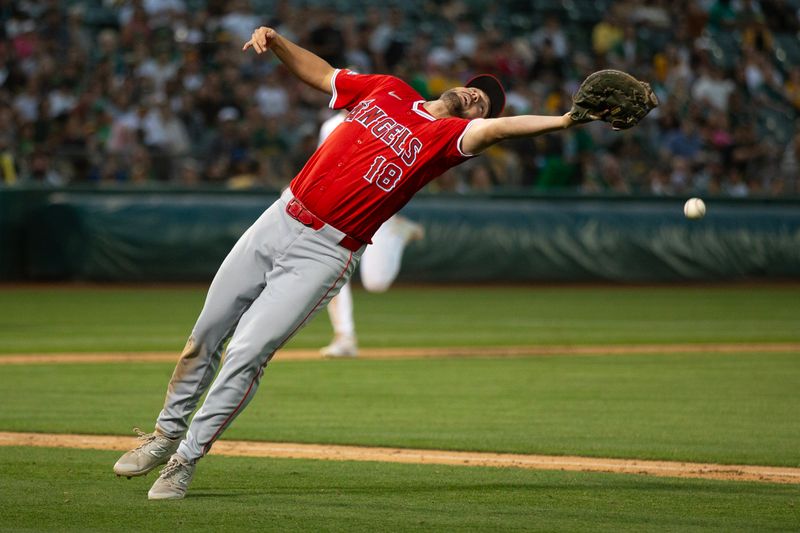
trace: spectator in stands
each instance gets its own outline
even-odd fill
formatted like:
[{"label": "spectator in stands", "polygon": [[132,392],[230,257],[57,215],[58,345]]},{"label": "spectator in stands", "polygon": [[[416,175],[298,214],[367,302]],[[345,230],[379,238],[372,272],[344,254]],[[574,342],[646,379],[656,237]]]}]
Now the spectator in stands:
[{"label": "spectator in stands", "polygon": [[744,74],[746,85],[750,95],[758,95],[763,92],[770,90],[779,95],[783,89],[783,80],[781,75],[764,54],[753,49],[746,49],[743,51],[744,59]]},{"label": "spectator in stands", "polygon": [[735,28],[738,18],[730,0],[716,0],[712,5],[708,14],[708,27],[714,31],[730,31]]},{"label": "spectator in stands", "polygon": [[451,68],[460,57],[460,55],[457,49],[455,39],[453,35],[449,35],[443,37],[441,42],[433,46],[427,56],[427,64],[430,69],[441,69],[446,70]]},{"label": "spectator in stands", "polygon": [[119,12],[118,18],[121,32],[120,41],[123,47],[131,50],[136,42],[149,42],[151,35],[151,25],[146,11],[140,0],[134,0],[130,3],[123,7]]},{"label": "spectator in stands", "polygon": [[222,30],[226,32],[228,40],[234,42],[244,41],[248,40],[253,28],[258,27],[262,21],[260,16],[253,12],[251,4],[248,0],[235,0],[229,4],[228,10],[223,17],[219,20],[219,24]]},{"label": "spectator in stands", "polygon": [[180,15],[186,12],[186,6],[182,0],[144,0],[143,6],[150,22],[150,26],[154,28],[166,27]]},{"label": "spectator in stands", "polygon": [[387,16],[385,12],[375,7],[371,7],[368,11],[367,16],[368,23],[373,29],[370,39],[370,50],[373,56],[373,63],[380,72],[391,71],[402,58],[405,41],[401,30],[404,24],[404,14],[399,8],[391,8]]},{"label": "spectator in stands", "polygon": [[114,78],[123,74],[127,68],[125,54],[120,42],[120,38],[118,32],[108,28],[100,31],[97,35],[95,40],[96,44],[92,49],[90,53],[91,63],[95,65],[103,64],[107,64],[110,71],[106,74]]},{"label": "spectator in stands", "polygon": [[280,83],[280,74],[278,68],[274,68],[263,76],[254,95],[255,101],[262,115],[269,118],[279,118],[288,112],[290,107],[290,98],[286,86]]},{"label": "spectator in stands", "polygon": [[563,61],[567,58],[569,51],[568,41],[558,16],[551,14],[545,19],[544,24],[531,33],[530,42],[536,52],[541,52],[546,42],[551,48],[554,55]]},{"label": "spectator in stands", "polygon": [[750,189],[745,181],[740,167],[735,166],[730,169],[728,177],[723,184],[723,191],[730,196],[739,198],[746,197],[750,194]]},{"label": "spectator in stands", "polygon": [[544,40],[533,64],[532,65],[528,74],[528,80],[547,85],[551,87],[559,87],[565,78],[565,68],[562,60],[556,53],[552,42],[548,40]]},{"label": "spectator in stands", "polygon": [[39,148],[31,154],[30,163],[30,172],[29,177],[32,181],[51,186],[61,186],[66,184],[66,180],[62,173],[55,167],[54,162],[50,154]]},{"label": "spectator in stands", "polygon": [[126,178],[129,183],[136,186],[145,186],[150,184],[156,177],[154,173],[153,162],[149,152],[145,147],[137,144],[130,159],[130,169]]},{"label": "spectator in stands", "polygon": [[75,107],[77,101],[73,92],[73,88],[65,78],[57,84],[48,94],[48,118],[54,119],[65,116]]},{"label": "spectator in stands", "polygon": [[704,141],[704,145],[709,149],[715,152],[719,159],[729,164],[731,160],[734,141],[728,116],[724,114],[711,114],[703,133]]},{"label": "spectator in stands", "polygon": [[695,101],[701,105],[712,105],[717,111],[726,112],[728,108],[728,101],[731,94],[735,89],[735,83],[726,75],[721,67],[714,65],[704,65],[699,68],[699,74],[692,88],[692,96]]},{"label": "spectator in stands", "polygon": [[800,129],[797,132],[785,148],[782,156],[780,166],[781,176],[786,185],[783,192],[791,194],[800,194]]},{"label": "spectator in stands", "polygon": [[592,44],[593,50],[598,57],[603,58],[616,47],[621,43],[624,37],[623,26],[619,21],[619,16],[616,14],[614,8],[605,13],[603,19],[596,24],[592,31]]},{"label": "spectator in stands", "polygon": [[731,160],[732,164],[730,169],[736,169],[741,172],[744,176],[751,176],[759,174],[766,166],[766,159],[769,153],[769,143],[764,139],[760,138],[754,124],[750,123],[743,123],[734,130],[734,145],[731,156]]},{"label": "spectator in stands", "polygon": [[[597,68],[622,67],[652,81],[662,103],[631,140],[627,134],[589,127],[578,136],[566,135],[558,147],[513,142],[490,160],[492,180],[470,179],[458,169],[433,190],[463,190],[492,186],[557,187],[586,192],[607,190],[677,194],[674,184],[662,184],[662,175],[687,175],[686,190],[741,194],[798,194],[794,121],[800,116],[800,68],[791,45],[800,26],[797,10],[787,0],[642,1],[614,1],[592,21],[588,10],[579,21],[533,4],[493,5],[479,12],[462,0],[424,3],[424,17],[401,4],[385,7],[372,3],[364,12],[354,7],[332,17],[333,10],[303,7],[284,0],[276,2],[270,16],[282,31],[357,69],[398,74],[426,96],[434,97],[444,88],[463,83],[476,71],[495,72],[509,89],[508,104],[539,114],[566,108],[579,80]],[[53,184],[85,182],[149,182],[155,178],[189,183],[224,182],[247,161],[259,162],[259,182],[278,189],[289,177],[292,161],[302,159],[322,119],[317,110],[326,103],[277,72],[273,63],[254,61],[228,45],[263,22],[250,0],[192,2],[190,10],[185,0],[130,0],[94,6],[65,8],[58,2],[14,2],[0,17],[0,107],[4,128],[3,166],[15,169],[15,183],[30,180]],[[233,131],[218,117],[238,113]],[[742,178],[733,185],[729,173],[738,168]],[[190,172],[182,163],[188,157],[195,158]],[[212,147],[221,149],[221,157],[210,157]],[[286,127],[273,128],[276,115]]]},{"label": "spectator in stands", "polygon": [[195,187],[200,185],[202,181],[202,174],[201,172],[202,166],[198,160],[187,158],[181,162],[175,177],[174,182],[178,185],[190,187]]},{"label": "spectator in stands", "polygon": [[615,65],[617,69],[628,71],[633,71],[639,67],[639,51],[640,47],[636,27],[632,25],[629,25],[624,28],[623,38],[612,51]]},{"label": "spectator in stands", "polygon": [[173,165],[173,161],[177,162],[183,157],[189,155],[191,151],[191,141],[186,127],[178,115],[173,112],[167,100],[160,100],[149,110],[143,119],[142,126],[145,143],[150,150],[150,154],[155,160],[157,178],[163,181],[170,181]]},{"label": "spectator in stands", "polygon": [[697,124],[692,120],[682,120],[678,128],[668,131],[664,136],[663,144],[666,151],[668,152],[667,157],[679,157],[690,161],[694,161],[700,157],[703,146],[703,141],[698,130]]},{"label": "spectator in stands", "polygon": [[461,16],[457,22],[453,34],[454,45],[456,53],[461,57],[470,58],[475,54],[477,47],[479,36],[476,30],[474,22],[470,18]]},{"label": "spectator in stands", "polygon": [[[84,56],[88,56],[91,50],[92,44],[92,36],[85,23],[85,7],[79,3],[70,7],[67,12],[67,20],[63,35],[59,44],[66,50],[75,50],[80,52]],[[60,28],[64,26],[59,19],[56,26]],[[59,12],[53,9],[52,13],[58,16]]]},{"label": "spectator in stands", "polygon": [[674,191],[670,183],[669,171],[660,166],[653,166],[648,173],[649,193],[656,196],[670,196],[674,194]]},{"label": "spectator in stands", "polygon": [[671,167],[669,177],[669,189],[677,194],[684,194],[693,189],[693,181],[692,166],[690,162],[686,157],[676,156],[670,159],[671,163]]},{"label": "spectator in stands", "polygon": [[[40,76],[33,75],[28,78],[28,82],[13,99],[12,104],[14,110],[22,122],[34,122],[38,117],[39,99],[41,91]],[[11,121],[13,117],[7,117],[6,120]]]},{"label": "spectator in stands", "polygon": [[[338,23],[340,18],[338,13],[333,10],[325,8],[319,8],[315,13],[315,21],[308,34],[308,38],[309,50],[321,57],[332,65],[343,65],[345,62],[345,39],[342,31]],[[249,39],[241,39],[243,43]],[[253,28],[257,27],[257,24],[250,27]]]},{"label": "spectator in stands", "polygon": [[793,66],[790,70],[783,87],[783,94],[786,100],[794,107],[795,111],[800,112],[800,66]]},{"label": "spectator in stands", "polygon": [[488,165],[484,164],[477,164],[468,170],[467,179],[467,187],[470,192],[489,192],[495,187],[496,183],[492,172]]},{"label": "spectator in stands", "polygon": [[615,194],[630,194],[632,191],[631,185],[623,174],[619,158],[611,154],[605,154],[600,157],[600,172],[605,185],[606,190]]},{"label": "spectator in stands", "polygon": [[769,0],[760,2],[760,7],[764,14],[767,26],[775,32],[788,33],[795,33],[800,31],[800,15],[796,6],[793,6],[792,3],[786,0]]},{"label": "spectator in stands", "polygon": [[165,46],[161,46],[156,53],[155,57],[147,57],[136,70],[136,74],[141,77],[146,78],[152,82],[154,91],[160,96],[164,96],[166,86],[169,81],[175,78],[179,71],[180,66],[176,60],[172,57],[169,49]]},{"label": "spectator in stands", "polygon": [[54,149],[56,160],[61,162],[61,172],[65,183],[81,181],[85,181],[89,174],[91,153],[89,143],[89,137],[85,134],[88,124],[83,121],[80,113],[71,113],[66,119],[57,145]]}]

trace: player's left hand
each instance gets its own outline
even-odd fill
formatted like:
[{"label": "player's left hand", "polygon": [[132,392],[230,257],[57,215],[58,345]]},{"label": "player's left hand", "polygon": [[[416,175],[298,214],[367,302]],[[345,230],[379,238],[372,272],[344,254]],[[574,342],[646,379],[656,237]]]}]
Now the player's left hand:
[{"label": "player's left hand", "polygon": [[262,54],[268,50],[278,34],[274,29],[262,26],[256,29],[253,33],[250,40],[245,43],[241,51],[245,51],[252,47],[258,54]]}]

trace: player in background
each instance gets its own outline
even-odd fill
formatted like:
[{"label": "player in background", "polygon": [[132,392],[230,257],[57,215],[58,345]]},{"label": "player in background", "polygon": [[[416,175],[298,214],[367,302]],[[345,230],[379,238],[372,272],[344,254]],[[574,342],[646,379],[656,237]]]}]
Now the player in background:
[{"label": "player in background", "polygon": [[[221,265],[209,287],[206,300],[168,384],[164,404],[151,434],[141,435],[142,445],[124,454],[113,467],[120,476],[141,476],[166,463],[147,494],[150,499],[183,499],[200,460],[254,397],[266,368],[274,354],[332,298],[351,277],[365,249],[380,226],[403,208],[413,195],[438,176],[505,139],[534,136],[564,130],[580,123],[568,113],[556,116],[523,115],[499,118],[506,96],[498,80],[488,75],[478,76],[465,85],[445,91],[438,99],[427,101],[404,81],[389,75],[362,75],[336,68],[267,27],[259,27],[242,49],[262,54],[271,51],[291,73],[311,87],[331,96],[330,108],[349,110],[347,117],[309,159],[282,194],[239,239]],[[598,119],[588,114],[581,123]]]},{"label": "player in background", "polygon": [[[405,247],[409,242],[424,238],[424,227],[396,214],[387,220],[378,230],[372,238],[372,244],[366,247],[358,267],[362,285],[367,291],[376,293],[385,292],[392,284],[399,273]],[[351,284],[349,280],[331,300],[327,308],[334,335],[331,343],[319,350],[324,357],[355,357],[359,353],[354,318]],[[325,121],[320,127],[319,142],[320,147],[334,129],[342,123],[347,115],[347,111],[339,111]]]}]

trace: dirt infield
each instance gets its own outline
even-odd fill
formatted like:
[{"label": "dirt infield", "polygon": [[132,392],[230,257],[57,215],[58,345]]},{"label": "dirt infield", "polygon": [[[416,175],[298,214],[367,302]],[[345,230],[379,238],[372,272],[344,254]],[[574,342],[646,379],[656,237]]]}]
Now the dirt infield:
[{"label": "dirt infield", "polygon": [[[800,343],[754,343],[702,344],[596,345],[509,346],[503,347],[390,348],[365,348],[360,351],[359,358],[372,359],[495,357],[567,356],[581,355],[586,356],[629,355],[641,354],[706,353],[788,352],[800,354]],[[0,354],[0,364],[107,363],[122,362],[175,362],[179,354],[175,352],[111,352],[103,353]],[[321,357],[317,350],[288,349],[277,352],[273,361],[317,360]]]},{"label": "dirt infield", "polygon": [[[623,459],[490,453],[328,445],[219,440],[210,454],[228,456],[285,458],[348,461],[363,461],[493,467],[649,475],[653,476],[800,484],[800,468],[741,465],[727,465]],[[25,446],[126,451],[136,446],[138,442],[134,437],[27,433],[0,432],[0,446]]]}]

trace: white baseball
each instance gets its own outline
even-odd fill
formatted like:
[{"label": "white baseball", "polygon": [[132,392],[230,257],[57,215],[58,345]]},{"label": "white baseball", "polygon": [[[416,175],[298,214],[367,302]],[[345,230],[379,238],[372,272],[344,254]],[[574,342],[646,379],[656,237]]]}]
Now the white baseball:
[{"label": "white baseball", "polygon": [[697,197],[688,199],[684,206],[684,213],[687,218],[692,219],[699,219],[705,216],[706,212],[706,208],[705,204],[703,200]]}]

